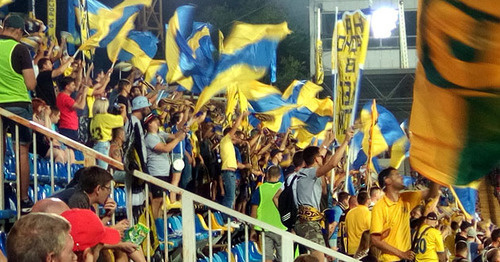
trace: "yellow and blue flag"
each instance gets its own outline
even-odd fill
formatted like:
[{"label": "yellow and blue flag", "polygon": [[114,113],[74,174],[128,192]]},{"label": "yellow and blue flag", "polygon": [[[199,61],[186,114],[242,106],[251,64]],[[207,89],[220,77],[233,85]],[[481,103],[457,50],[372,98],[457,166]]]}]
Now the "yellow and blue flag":
[{"label": "yellow and blue flag", "polygon": [[137,68],[142,72],[145,73],[154,57],[156,54],[158,47],[157,45],[159,41],[157,37],[148,31],[130,31],[125,41],[119,54],[118,59],[122,61],[129,61]]},{"label": "yellow and blue flag", "polygon": [[136,13],[135,13],[126,20],[125,24],[124,24],[116,35],[114,39],[112,39],[110,43],[106,46],[107,50],[108,57],[112,63],[115,63],[118,59],[119,54],[121,50],[127,39],[127,36],[130,31],[134,29],[134,22],[138,14]]},{"label": "yellow and blue flag", "polygon": [[410,143],[407,133],[408,127],[408,120],[404,120],[400,125],[401,130],[402,129],[405,134],[406,135],[395,141],[391,148],[390,166],[395,168],[399,168],[404,159],[409,157]]},{"label": "yellow and blue flag", "polygon": [[95,33],[80,46],[79,50],[87,50],[98,47],[106,47],[115,39],[120,32],[124,33],[122,29],[125,26],[132,16],[137,15],[140,10],[145,6],[150,6],[152,0],[129,0],[121,3],[112,9],[110,10],[105,10],[104,8],[98,9],[98,14],[96,17],[97,28]]},{"label": "yellow and blue flag", "polygon": [[360,115],[362,126],[362,131],[364,135],[362,143],[362,147],[366,154],[370,156],[370,147],[371,149],[371,155],[376,156],[387,150],[398,140],[406,136],[393,114],[382,106],[376,105],[376,112],[371,111],[374,103],[375,105],[375,100],[364,105],[361,111]]},{"label": "yellow and blue flag", "polygon": [[467,219],[472,219],[476,212],[476,206],[479,182],[473,182],[466,186],[448,186],[451,192],[457,203],[459,209],[463,211]]},{"label": "yellow and blue flag", "polygon": [[417,48],[419,60],[416,71],[413,102],[410,123],[411,140],[410,155],[410,163],[419,173],[436,182],[446,185],[465,185],[486,175],[500,165],[500,58],[500,9],[497,1],[454,0],[456,1],[437,0],[433,1],[419,1],[419,20]]},{"label": "yellow and blue flag", "polygon": [[204,89],[197,102],[195,111],[199,111],[202,106],[213,96],[224,91],[227,86],[236,82],[248,82],[262,78],[268,71],[271,65],[274,54],[280,41],[290,33],[287,23],[284,22],[280,24],[265,24],[257,25],[242,23],[236,23],[231,32],[224,43],[224,47],[211,82],[209,86]]},{"label": "yellow and blue flag", "polygon": [[9,4],[15,2],[12,0],[0,0],[0,7],[2,7]]},{"label": "yellow and blue flag", "polygon": [[167,83],[178,83],[181,87],[194,93],[199,94],[204,87],[209,85],[215,67],[215,63],[212,54],[215,50],[210,37],[210,25],[202,23],[194,23],[193,18],[195,7],[190,5],[185,5],[177,8],[169,23],[166,27],[165,55],[168,66]]},{"label": "yellow and blue flag", "polygon": [[161,79],[165,81],[168,70],[168,69],[166,61],[162,60],[152,60],[147,69],[145,75],[145,81],[146,81],[152,84],[153,86],[157,84],[157,77],[161,77]]}]

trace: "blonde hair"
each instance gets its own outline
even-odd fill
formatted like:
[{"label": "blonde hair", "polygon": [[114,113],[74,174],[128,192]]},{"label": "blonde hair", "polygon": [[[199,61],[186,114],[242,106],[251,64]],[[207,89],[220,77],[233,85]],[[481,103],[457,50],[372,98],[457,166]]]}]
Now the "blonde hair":
[{"label": "blonde hair", "polygon": [[92,112],[94,116],[98,114],[106,113],[109,106],[109,101],[106,99],[96,99],[93,105]]}]

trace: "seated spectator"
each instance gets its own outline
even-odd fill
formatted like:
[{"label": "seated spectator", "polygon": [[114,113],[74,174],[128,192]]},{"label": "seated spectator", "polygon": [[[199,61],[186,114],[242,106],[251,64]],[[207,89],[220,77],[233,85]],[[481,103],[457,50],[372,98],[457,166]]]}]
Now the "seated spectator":
[{"label": "seated spectator", "polygon": [[41,200],[40,200],[35,203],[32,209],[32,212],[51,213],[60,215],[61,214],[69,209],[68,205],[61,200],[57,198],[46,198]]},{"label": "seated spectator", "polygon": [[105,227],[93,211],[86,209],[72,209],[62,213],[61,216],[67,219],[71,225],[71,229],[70,233],[74,240],[73,250],[77,256],[79,262],[97,261],[100,252],[103,247],[103,244],[107,244],[114,245],[119,243],[121,239],[120,234],[116,229]]},{"label": "seated spectator", "polygon": [[36,262],[57,261],[66,262],[77,261],[77,257],[73,251],[74,242],[70,234],[71,225],[68,221],[59,215],[46,213],[31,213],[21,217],[14,225],[10,231],[7,238],[7,253],[9,262]]},{"label": "seated spectator", "polygon": [[[52,125],[50,118],[51,112],[51,108],[42,100],[38,98],[34,98],[32,101],[33,109],[33,121],[45,127],[50,129]],[[50,157],[50,145],[49,138],[44,135],[40,133],[36,133],[36,144],[37,154],[41,157],[47,158]],[[53,153],[54,161],[64,163],[66,162],[66,151],[61,148],[61,144],[56,140],[52,140],[53,144]],[[30,148],[30,152],[33,150]]]}]

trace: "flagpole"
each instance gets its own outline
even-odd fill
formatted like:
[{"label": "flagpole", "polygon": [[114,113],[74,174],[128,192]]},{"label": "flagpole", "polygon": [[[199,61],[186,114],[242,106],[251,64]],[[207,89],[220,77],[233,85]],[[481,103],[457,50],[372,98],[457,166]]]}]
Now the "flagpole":
[{"label": "flagpole", "polygon": [[376,102],[374,98],[373,100],[371,110],[371,121],[370,130],[369,145],[368,158],[366,171],[367,173],[365,181],[367,189],[368,193],[369,192],[371,185],[371,173],[372,169],[371,168],[372,164],[373,150],[373,136],[374,128],[376,120],[375,118]]},{"label": "flagpole", "polygon": [[[335,9],[335,18],[333,34],[332,39],[332,46],[331,53],[332,51],[331,59],[332,69],[331,67],[332,77],[332,99],[333,103],[332,116],[332,130],[333,134],[336,134],[335,125],[335,118],[336,114],[335,110],[336,106],[336,97],[338,73],[337,62],[336,62],[338,58],[337,53],[337,33],[338,11],[338,6]],[[331,194],[333,194],[335,179],[335,168],[331,169],[330,186],[330,190]],[[333,145],[332,149],[332,153],[335,154],[335,148]]]}]

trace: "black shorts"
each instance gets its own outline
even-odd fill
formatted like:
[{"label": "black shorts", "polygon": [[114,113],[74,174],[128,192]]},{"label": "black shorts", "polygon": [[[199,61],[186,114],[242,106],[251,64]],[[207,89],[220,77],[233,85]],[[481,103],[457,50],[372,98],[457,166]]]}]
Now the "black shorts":
[{"label": "black shorts", "polygon": [[[150,191],[152,195],[153,198],[159,198],[163,197],[163,192],[167,192],[167,190],[163,188],[156,185],[150,183]],[[169,182],[170,180],[171,179],[167,176],[157,176],[154,178],[157,178],[166,182]]]}]

